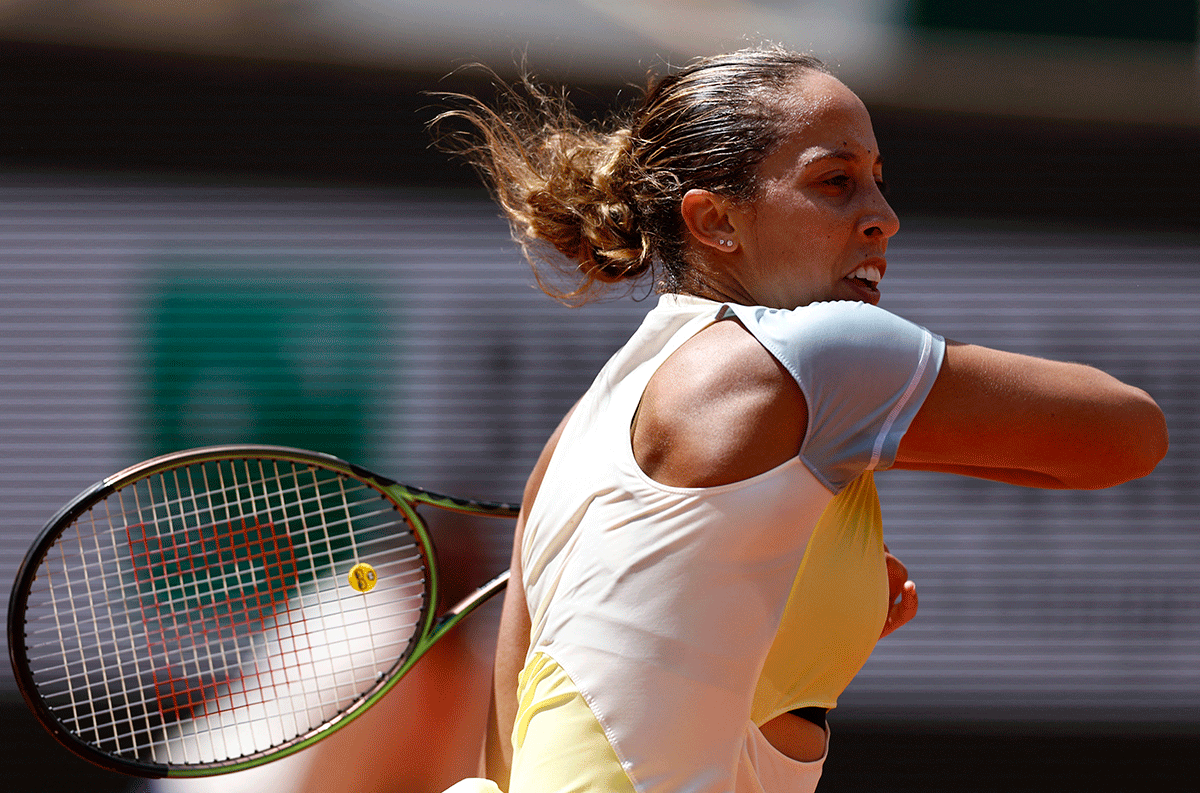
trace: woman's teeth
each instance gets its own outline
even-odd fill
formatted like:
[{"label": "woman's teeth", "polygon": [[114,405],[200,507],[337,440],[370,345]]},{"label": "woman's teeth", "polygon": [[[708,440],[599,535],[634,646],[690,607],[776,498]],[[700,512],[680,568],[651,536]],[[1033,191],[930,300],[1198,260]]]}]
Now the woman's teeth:
[{"label": "woman's teeth", "polygon": [[874,266],[864,266],[857,269],[852,273],[850,277],[867,282],[873,287],[881,280],[882,276],[878,268]]}]

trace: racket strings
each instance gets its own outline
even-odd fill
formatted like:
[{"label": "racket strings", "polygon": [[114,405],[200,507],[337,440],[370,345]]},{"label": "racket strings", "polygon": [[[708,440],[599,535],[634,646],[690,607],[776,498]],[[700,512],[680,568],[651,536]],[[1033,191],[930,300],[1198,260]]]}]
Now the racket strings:
[{"label": "racket strings", "polygon": [[[381,578],[387,578],[393,587],[411,586],[416,589],[424,585],[425,572],[416,566],[423,562],[423,555],[414,552],[403,556],[393,555],[391,560],[372,565]],[[41,647],[54,648],[63,634],[62,626],[43,624],[45,620],[33,622],[27,632],[27,647],[31,650]],[[77,611],[71,619],[78,620],[81,613],[91,613],[102,614],[110,618],[117,617],[136,618],[144,621],[146,617],[144,609],[139,606],[140,601],[128,600],[119,605],[113,604]],[[157,597],[156,604],[165,610],[183,610],[196,604],[195,598],[178,590],[170,590],[178,592],[177,596]],[[339,588],[331,573],[314,583],[309,591],[315,594],[333,591]],[[231,587],[211,589],[218,607],[222,604],[221,596],[228,593],[233,600],[233,593],[242,591]],[[111,574],[105,577],[111,581],[117,577]],[[36,653],[31,653],[30,658],[40,658]],[[242,595],[235,599],[244,600],[246,596]],[[132,604],[134,608],[123,608]],[[410,550],[414,546],[404,546]],[[47,640],[39,641],[43,636]],[[29,611],[36,612],[36,607]]]},{"label": "racket strings", "polygon": [[[390,550],[410,550],[407,555],[397,556],[393,553],[393,558],[376,566],[381,572],[395,567],[394,580],[402,580],[405,575],[409,576],[416,582],[423,580],[423,570],[412,567],[423,560],[415,540],[402,544],[397,544],[394,537],[377,536],[358,543],[356,556],[377,554],[376,549],[385,546]],[[125,571],[114,569],[101,569],[99,575],[93,575],[98,565],[80,564],[72,566],[66,563],[68,557],[63,555],[63,576],[68,579],[81,578],[86,581],[114,579],[124,583],[128,577]],[[213,585],[210,591],[216,595],[228,594],[244,586],[246,577],[244,572],[230,578],[225,587]],[[193,597],[180,594],[178,598],[171,598],[170,592],[182,593],[182,589],[168,589],[168,597],[164,599],[160,591],[157,603],[175,608],[193,602]],[[151,572],[138,579],[146,584],[170,581],[173,576],[162,572],[155,574]],[[31,637],[48,631],[55,636],[61,635],[61,626],[48,628],[33,628],[28,632]],[[314,543],[302,543],[295,546],[301,550],[314,548]],[[212,576],[207,583],[214,584],[221,580],[220,576]],[[76,615],[86,610],[72,606],[70,610]],[[326,582],[328,588],[337,588],[335,582]],[[116,612],[109,604],[107,612],[110,616]],[[326,562],[326,567],[334,567],[334,562]],[[321,567],[317,566],[313,569],[321,573]],[[141,557],[148,557],[148,553],[141,553]],[[179,568],[184,572],[190,572],[185,568]],[[38,646],[35,641],[31,646]]]},{"label": "racket strings", "polygon": [[[402,515],[374,489],[337,473],[288,461],[249,461],[194,464],[125,486],[85,513],[48,551],[28,600],[26,621],[33,677],[47,705],[72,732],[112,754],[171,765],[212,763],[262,752],[305,733],[360,698],[406,655],[425,609],[425,559]],[[350,591],[342,579],[349,565],[366,560],[376,569],[381,586],[366,594]]]},{"label": "racket strings", "polygon": [[210,672],[212,668],[215,668],[210,666]]},{"label": "racket strings", "polygon": [[[194,532],[189,538],[179,534],[169,538],[177,541],[165,549],[167,553],[193,559],[203,555],[204,546],[214,539]],[[70,558],[64,557],[63,575],[74,577],[98,573],[102,576],[118,576],[113,570],[96,570],[96,565],[87,562],[79,556]],[[364,550],[368,556],[381,546],[394,547],[396,540],[378,532],[374,536],[362,537],[355,546]],[[291,548],[298,552],[307,553],[314,564],[320,561],[318,554],[324,545],[306,541],[290,540]],[[394,518],[394,511],[382,510],[375,513],[363,513],[362,518],[373,518],[386,516],[390,511]],[[407,546],[419,556],[419,545],[414,538]],[[162,542],[162,535],[153,534],[144,542]],[[155,578],[149,580],[165,579],[171,577],[161,573],[147,573]],[[350,524],[339,522],[332,527],[342,530],[349,528]],[[403,522],[391,524],[404,531]],[[138,556],[147,557],[147,553],[144,549]],[[136,528],[143,529],[139,523]],[[70,564],[73,558],[76,564]],[[143,542],[139,537],[139,545]],[[257,527],[248,527],[252,530]]]}]

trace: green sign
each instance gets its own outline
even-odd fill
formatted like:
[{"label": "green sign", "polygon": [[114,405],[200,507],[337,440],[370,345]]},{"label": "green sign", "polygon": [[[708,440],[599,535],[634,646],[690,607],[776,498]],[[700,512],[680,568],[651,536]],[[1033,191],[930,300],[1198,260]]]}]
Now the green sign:
[{"label": "green sign", "polygon": [[291,271],[279,266],[179,257],[167,262],[149,281],[147,304],[146,412],[140,419],[149,432],[150,454],[219,443],[263,443],[293,446],[334,454],[356,462],[369,459],[372,422],[376,420],[384,387],[391,378],[380,355],[392,333],[374,287],[367,281],[346,274],[344,265]]}]

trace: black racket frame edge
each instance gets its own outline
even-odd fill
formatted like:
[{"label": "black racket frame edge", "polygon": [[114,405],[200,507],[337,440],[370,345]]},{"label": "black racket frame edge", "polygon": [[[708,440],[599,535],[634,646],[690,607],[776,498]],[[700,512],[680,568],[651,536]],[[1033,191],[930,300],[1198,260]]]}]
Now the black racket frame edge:
[{"label": "black racket frame edge", "polygon": [[96,749],[65,728],[50,714],[39,694],[28,663],[24,614],[28,596],[36,573],[47,550],[60,536],[62,527],[70,525],[90,507],[107,497],[117,489],[111,476],[85,490],[50,519],[21,563],[10,596],[7,618],[7,636],[10,661],[20,694],[40,725],[58,742],[77,756],[107,770],[151,778],[159,778],[168,776],[168,768],[164,765],[118,761],[110,755]]}]

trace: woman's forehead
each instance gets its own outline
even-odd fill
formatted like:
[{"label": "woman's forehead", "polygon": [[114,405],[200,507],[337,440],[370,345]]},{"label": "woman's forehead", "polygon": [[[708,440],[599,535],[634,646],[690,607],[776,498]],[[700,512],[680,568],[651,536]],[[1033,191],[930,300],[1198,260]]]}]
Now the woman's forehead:
[{"label": "woman's forehead", "polygon": [[844,159],[854,159],[869,156],[873,161],[878,155],[878,147],[866,107],[852,91],[834,77],[820,73],[810,73],[796,80],[781,104],[784,139],[782,148],[789,149],[793,157],[800,157],[806,162],[825,156],[834,156]]},{"label": "woman's forehead", "polygon": [[802,118],[808,118],[828,108],[852,105],[862,105],[861,100],[843,83],[835,77],[826,73],[813,70],[805,70],[800,72],[784,86],[779,98],[780,110],[785,113],[794,114]]}]

